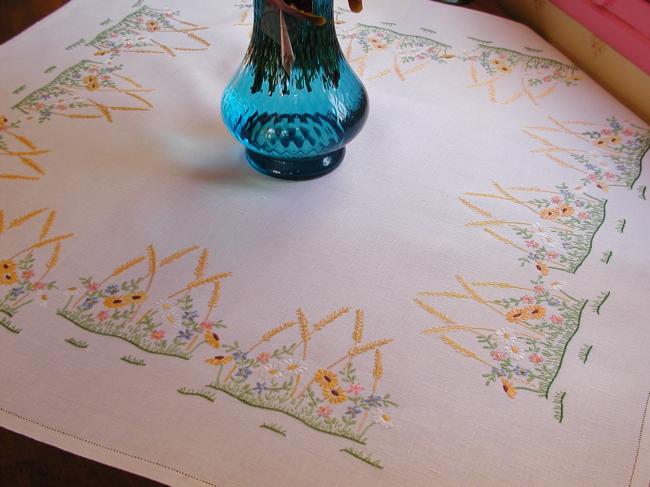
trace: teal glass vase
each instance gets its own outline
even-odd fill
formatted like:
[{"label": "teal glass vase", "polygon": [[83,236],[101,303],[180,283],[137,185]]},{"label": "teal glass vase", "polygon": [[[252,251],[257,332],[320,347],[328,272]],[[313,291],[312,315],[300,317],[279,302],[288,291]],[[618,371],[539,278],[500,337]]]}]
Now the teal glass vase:
[{"label": "teal glass vase", "polygon": [[368,98],[362,83],[344,58],[336,36],[333,18],[333,0],[312,0],[313,13],[326,18],[326,25],[318,26],[305,20],[284,16],[293,49],[295,60],[289,73],[284,69],[281,58],[279,11],[262,0],[255,0],[252,38],[243,62],[223,94],[221,111],[224,123],[235,138],[245,146],[248,161],[256,170],[273,177],[298,180],[319,177],[335,169],[343,160],[346,145],[357,135],[365,123],[368,112]]}]

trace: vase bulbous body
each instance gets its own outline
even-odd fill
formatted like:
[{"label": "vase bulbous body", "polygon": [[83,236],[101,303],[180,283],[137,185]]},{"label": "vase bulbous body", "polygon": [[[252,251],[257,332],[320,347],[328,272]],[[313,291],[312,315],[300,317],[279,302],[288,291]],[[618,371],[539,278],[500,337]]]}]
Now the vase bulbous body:
[{"label": "vase bulbous body", "polygon": [[244,61],[227,87],[222,98],[222,118],[229,131],[246,147],[247,159],[255,169],[271,176],[287,179],[308,179],[324,175],[337,167],[343,158],[346,146],[361,130],[368,115],[368,98],[362,83],[344,58],[336,36],[333,18],[333,0],[312,0],[313,12],[325,18],[325,25],[317,26],[307,21],[284,16],[296,60],[288,74],[282,64],[280,37],[280,13],[263,0],[255,0],[253,33]]}]

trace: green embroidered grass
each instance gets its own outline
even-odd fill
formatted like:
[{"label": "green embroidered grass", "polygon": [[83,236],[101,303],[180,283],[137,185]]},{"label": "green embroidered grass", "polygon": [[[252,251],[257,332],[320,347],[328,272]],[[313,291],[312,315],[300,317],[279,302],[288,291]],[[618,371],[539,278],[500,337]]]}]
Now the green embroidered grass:
[{"label": "green embroidered grass", "polygon": [[10,319],[6,317],[1,317],[0,320],[0,325],[9,331],[15,334],[18,334],[23,330],[13,325]]},{"label": "green embroidered grass", "polygon": [[200,397],[211,402],[214,402],[216,396],[213,392],[200,389],[196,389],[184,387],[177,389],[178,393],[189,396],[195,396]]},{"label": "green embroidered grass", "polygon": [[585,365],[591,352],[593,348],[593,345],[585,345],[587,344],[583,345],[578,354],[579,359],[584,363]]},{"label": "green embroidered grass", "polygon": [[376,468],[381,469],[385,468],[381,464],[379,460],[373,459],[370,455],[363,452],[357,449],[349,447],[344,448],[338,451],[344,452]]},{"label": "green embroidered grass", "polygon": [[68,338],[66,338],[65,341],[66,342],[73,346],[77,348],[84,349],[88,348],[88,343],[82,340],[72,337]]},{"label": "green embroidered grass", "polygon": [[591,306],[592,310],[597,314],[600,314],[600,310],[603,305],[607,300],[610,297],[611,291],[602,291],[599,296],[595,299]]},{"label": "green embroidered grass", "polygon": [[128,355],[121,357],[121,360],[132,365],[141,366],[146,366],[146,364],[144,360],[136,358],[131,355]]},{"label": "green embroidered grass", "polygon": [[559,422],[557,423],[562,423],[564,418],[564,400],[566,396],[566,392],[556,392],[554,396],[553,402],[554,406],[554,418]]},{"label": "green embroidered grass", "polygon": [[263,423],[260,427],[274,432],[282,436],[286,437],[287,433],[286,429],[275,423]]},{"label": "green embroidered grass", "polygon": [[605,264],[609,264],[610,261],[613,254],[614,253],[611,250],[603,252],[600,261]]},{"label": "green embroidered grass", "polygon": [[619,233],[623,233],[626,225],[626,219],[621,219],[617,221],[617,226],[616,228]]}]

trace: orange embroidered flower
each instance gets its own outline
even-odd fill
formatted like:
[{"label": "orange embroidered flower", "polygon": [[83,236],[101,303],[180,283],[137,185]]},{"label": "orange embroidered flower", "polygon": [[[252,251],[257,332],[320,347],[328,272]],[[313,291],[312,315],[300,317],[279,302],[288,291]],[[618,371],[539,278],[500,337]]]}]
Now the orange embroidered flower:
[{"label": "orange embroidered flower", "polygon": [[89,91],[94,91],[98,90],[100,86],[97,77],[93,75],[89,75],[85,77],[84,77],[82,81],[83,84],[85,88]]},{"label": "orange embroidered flower", "polygon": [[618,135],[612,135],[607,140],[609,144],[613,144],[615,145],[620,144],[622,140],[620,136]]},{"label": "orange embroidered flower", "polygon": [[496,67],[497,71],[499,71],[505,74],[512,72],[512,68],[509,66],[505,64],[504,64]]},{"label": "orange embroidered flower", "polygon": [[160,31],[160,26],[158,22],[154,20],[149,20],[146,25],[147,26],[147,30],[151,32],[155,32]]},{"label": "orange embroidered flower", "polygon": [[556,209],[560,212],[561,216],[566,217],[570,216],[574,214],[575,210],[572,206],[566,204],[562,204]]},{"label": "orange embroidered flower", "polygon": [[535,266],[537,270],[542,276],[546,276],[549,274],[549,270],[547,265],[543,262],[539,261],[536,261]]},{"label": "orange embroidered flower", "polygon": [[0,276],[0,285],[11,285],[17,282],[18,280],[18,276],[15,272],[11,271],[13,272],[3,272]]},{"label": "orange embroidered flower", "polygon": [[126,298],[129,302],[134,304],[138,304],[146,300],[148,297],[147,293],[143,292],[135,292],[126,296]]},{"label": "orange embroidered flower", "polygon": [[104,306],[108,308],[120,308],[129,305],[130,303],[128,296],[111,296],[113,297],[108,297],[103,300]]},{"label": "orange embroidered flower", "polygon": [[329,402],[333,404],[339,404],[347,400],[347,397],[343,389],[339,387],[333,387],[329,388],[323,387],[323,395],[325,399]]},{"label": "orange embroidered flower", "polygon": [[511,310],[506,314],[506,319],[510,322],[516,323],[520,323],[526,321],[530,316],[527,308],[515,308]]},{"label": "orange embroidered flower", "polygon": [[11,260],[6,259],[4,260],[0,260],[0,272],[11,272],[15,271],[16,267],[16,264]]},{"label": "orange embroidered flower", "polygon": [[377,49],[384,49],[387,47],[387,43],[384,42],[376,38],[370,38],[369,41],[372,46]]},{"label": "orange embroidered flower", "polygon": [[207,363],[214,366],[226,365],[227,364],[233,360],[232,356],[225,356],[219,355],[212,358],[206,360],[206,364]]},{"label": "orange embroidered flower", "polygon": [[495,59],[491,59],[490,62],[491,64],[497,67],[506,65],[505,64],[505,63],[502,59],[498,58],[493,58]]},{"label": "orange embroidered flower", "polygon": [[526,308],[527,312],[529,313],[530,319],[542,319],[546,314],[546,310],[543,306],[539,305],[534,305]]},{"label": "orange embroidered flower", "polygon": [[602,138],[602,137],[597,139],[592,143],[595,145],[599,147],[603,147],[607,145],[608,141],[606,138]]},{"label": "orange embroidered flower", "polygon": [[94,53],[95,56],[103,56],[109,53],[109,51],[107,50],[99,50]]},{"label": "orange embroidered flower", "polygon": [[336,387],[338,385],[338,381],[337,377],[335,373],[329,370],[324,369],[320,369],[315,373],[314,379],[323,389],[332,387]]},{"label": "orange embroidered flower", "polygon": [[542,219],[549,220],[553,220],[557,219],[560,215],[560,211],[558,209],[554,208],[547,208],[542,210],[541,210],[539,214]]},{"label": "orange embroidered flower", "polygon": [[576,82],[581,80],[582,78],[580,75],[576,74],[570,74],[566,76],[565,79],[568,82]]},{"label": "orange embroidered flower", "polygon": [[508,396],[509,398],[513,399],[517,396],[517,391],[514,385],[507,379],[502,377],[501,379],[502,385],[504,391]]},{"label": "orange embroidered flower", "polygon": [[4,129],[4,128],[8,125],[9,121],[7,117],[3,115],[0,115],[0,130]]},{"label": "orange embroidered flower", "polygon": [[204,335],[205,341],[214,348],[219,348],[220,346],[220,340],[218,335],[208,330],[207,330]]}]

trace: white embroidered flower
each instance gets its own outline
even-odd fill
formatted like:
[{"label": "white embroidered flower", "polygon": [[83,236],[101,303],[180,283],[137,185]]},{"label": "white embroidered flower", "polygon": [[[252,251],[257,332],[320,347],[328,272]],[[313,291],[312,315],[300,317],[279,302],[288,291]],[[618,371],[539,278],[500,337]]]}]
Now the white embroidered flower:
[{"label": "white embroidered flower", "polygon": [[176,327],[180,322],[180,312],[177,306],[172,302],[166,299],[159,299],[156,303],[163,323],[169,326]]},{"label": "white embroidered flower", "polygon": [[283,376],[283,372],[282,368],[280,364],[274,361],[275,362],[270,362],[266,364],[262,367],[261,372],[264,376],[270,379],[278,379]]},{"label": "white embroidered flower", "polygon": [[76,287],[71,287],[66,290],[66,294],[67,294],[72,297],[76,297],[80,295],[80,289]]},{"label": "white embroidered flower", "polygon": [[532,225],[533,231],[533,232],[542,235],[546,235],[546,231],[544,227],[541,223],[535,223]]},{"label": "white embroidered flower", "polygon": [[282,367],[290,376],[294,376],[302,374],[307,369],[306,365],[302,362],[297,360],[291,359],[286,359],[281,362]]},{"label": "white embroidered flower", "polygon": [[42,294],[38,296],[37,300],[39,305],[44,307],[47,306],[49,298],[48,295],[44,294]]},{"label": "white embroidered flower", "polygon": [[498,330],[497,330],[496,334],[502,339],[504,343],[513,345],[517,343],[517,338],[512,331],[512,330],[504,327]]},{"label": "white embroidered flower", "polygon": [[378,424],[387,429],[393,428],[393,424],[391,416],[385,412],[380,408],[377,408],[372,411],[372,419],[375,424]]},{"label": "white embroidered flower", "polygon": [[553,235],[548,234],[544,234],[540,236],[542,243],[546,246],[552,247],[556,247],[558,243],[556,239]]},{"label": "white embroidered flower", "polygon": [[566,283],[567,282],[561,281],[553,281],[548,285],[554,290],[559,290],[563,289]]},{"label": "white embroidered flower", "polygon": [[524,353],[520,348],[519,346],[513,343],[506,348],[506,356],[512,361],[516,361],[520,360],[524,358]]}]

